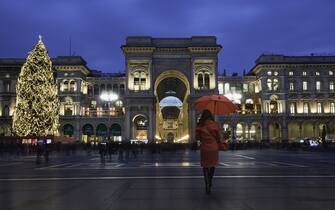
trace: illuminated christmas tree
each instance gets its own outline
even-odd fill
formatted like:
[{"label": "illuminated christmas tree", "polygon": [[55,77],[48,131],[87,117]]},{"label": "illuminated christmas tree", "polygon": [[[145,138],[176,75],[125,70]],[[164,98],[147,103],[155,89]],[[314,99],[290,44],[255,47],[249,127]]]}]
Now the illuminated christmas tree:
[{"label": "illuminated christmas tree", "polygon": [[59,109],[60,103],[57,94],[57,85],[53,74],[52,63],[50,58],[40,36],[39,35],[39,40],[34,49],[29,53],[25,63],[24,64],[19,75],[16,87],[16,105],[13,118],[13,131],[19,136],[32,136],[41,137],[49,135],[53,135],[57,133],[59,125]]}]

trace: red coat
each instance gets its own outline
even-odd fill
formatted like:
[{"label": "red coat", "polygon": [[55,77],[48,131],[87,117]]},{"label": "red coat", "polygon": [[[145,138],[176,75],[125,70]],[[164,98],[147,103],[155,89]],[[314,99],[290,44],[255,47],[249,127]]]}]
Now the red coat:
[{"label": "red coat", "polygon": [[220,129],[219,125],[215,121],[209,120],[207,120],[203,126],[197,126],[196,131],[196,139],[201,141],[201,146],[200,144],[201,165],[203,167],[214,167],[218,165],[219,153],[219,149],[218,142],[220,139]]}]

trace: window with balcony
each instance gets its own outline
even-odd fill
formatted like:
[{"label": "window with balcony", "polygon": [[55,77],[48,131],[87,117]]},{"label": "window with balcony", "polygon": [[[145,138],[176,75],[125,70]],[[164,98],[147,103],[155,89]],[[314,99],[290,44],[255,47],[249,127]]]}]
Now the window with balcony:
[{"label": "window with balcony", "polygon": [[322,113],[322,105],[319,101],[317,104],[317,113]]},{"label": "window with balcony", "polygon": [[308,85],[307,81],[303,81],[303,91],[307,91],[308,89]]},{"label": "window with balcony", "polygon": [[333,92],[334,90],[334,83],[335,82],[331,81],[329,83],[329,90]]},{"label": "window with balcony", "polygon": [[335,113],[335,105],[332,101],[330,104],[330,113]]},{"label": "window with balcony", "polygon": [[317,91],[321,91],[321,81],[316,81],[316,89]]},{"label": "window with balcony", "polygon": [[291,103],[290,106],[290,112],[291,114],[295,114],[296,112],[296,107],[295,103]]},{"label": "window with balcony", "polygon": [[303,113],[309,113],[309,104],[308,103],[304,103],[303,106]]}]

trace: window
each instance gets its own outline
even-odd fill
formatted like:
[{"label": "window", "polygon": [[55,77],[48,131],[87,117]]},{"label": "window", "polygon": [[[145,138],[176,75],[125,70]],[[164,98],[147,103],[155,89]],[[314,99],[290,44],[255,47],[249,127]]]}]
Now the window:
[{"label": "window", "polygon": [[270,90],[271,92],[272,88],[272,80],[271,79],[267,79],[267,84],[268,90]]},{"label": "window", "polygon": [[276,91],[279,89],[279,83],[278,79],[274,79],[273,82],[273,90]]},{"label": "window", "polygon": [[70,91],[72,92],[76,91],[76,86],[75,81],[71,81],[70,84]]},{"label": "window", "polygon": [[205,89],[209,89],[210,87],[210,81],[209,74],[206,73],[205,75],[204,82],[205,86],[204,84]]},{"label": "window", "polygon": [[218,90],[220,95],[223,95],[224,93],[223,83],[218,83]]},{"label": "window", "polygon": [[308,89],[308,85],[307,81],[303,81],[303,91],[307,91]]},{"label": "window", "polygon": [[248,84],[247,83],[243,83],[243,92],[248,92]]},{"label": "window", "polygon": [[10,84],[11,86],[10,81],[4,81],[3,85],[4,87],[4,91],[6,92],[10,92]]},{"label": "window", "polygon": [[276,72],[275,70],[274,75],[277,76],[278,74],[277,70]]},{"label": "window", "polygon": [[99,95],[99,87],[96,83],[94,86],[94,90],[92,91],[94,91],[94,95]]},{"label": "window", "polygon": [[316,81],[316,90],[319,91],[321,90],[321,82],[320,81]]},{"label": "window", "polygon": [[267,75],[271,76],[273,74],[271,73],[273,72],[269,71],[268,70]]},{"label": "window", "polygon": [[330,104],[330,113],[335,113],[335,105],[332,101]]},{"label": "window", "polygon": [[290,106],[290,112],[291,114],[295,114],[296,110],[295,112],[295,106],[296,108],[295,103],[291,103]]},{"label": "window", "polygon": [[144,90],[146,89],[146,78],[147,76],[145,72],[143,71],[137,71],[135,72],[134,73],[134,79],[133,81],[134,85],[134,89],[135,91]]},{"label": "window", "polygon": [[224,86],[224,93],[227,94],[230,92],[230,84],[229,83],[225,83]]},{"label": "window", "polygon": [[333,76],[331,75],[333,75],[333,71],[329,71],[329,75]]},{"label": "window", "polygon": [[319,76],[320,74],[319,70],[318,72],[317,70],[315,73],[316,76]]},{"label": "window", "polygon": [[293,71],[290,71],[289,74],[289,76],[293,76]]},{"label": "window", "polygon": [[304,103],[303,108],[303,113],[309,113],[309,107],[308,103]]},{"label": "window", "polygon": [[303,71],[303,76],[307,76],[307,72],[305,71]]},{"label": "window", "polygon": [[331,81],[329,83],[329,89],[330,91],[334,91],[334,83],[335,82]]},{"label": "window", "polygon": [[200,90],[203,86],[203,74],[199,74],[198,77],[198,86]]},{"label": "window", "polygon": [[69,91],[69,83],[66,79],[63,83],[63,91],[65,92]]},{"label": "window", "polygon": [[322,113],[322,104],[321,103],[317,103],[317,113]]},{"label": "window", "polygon": [[294,91],[294,84],[295,83],[291,82],[289,84],[289,89],[290,91]]}]

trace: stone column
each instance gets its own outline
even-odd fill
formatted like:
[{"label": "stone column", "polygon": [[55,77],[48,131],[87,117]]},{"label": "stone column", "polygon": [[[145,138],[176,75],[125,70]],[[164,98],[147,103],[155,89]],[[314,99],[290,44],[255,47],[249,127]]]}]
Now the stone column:
[{"label": "stone column", "polygon": [[286,121],[283,121],[282,126],[282,136],[281,140],[284,141],[288,141],[288,129]]},{"label": "stone column", "polygon": [[299,137],[302,138],[302,124],[300,122],[299,127]]},{"label": "stone column", "polygon": [[148,121],[149,119],[148,132],[149,130],[148,135],[148,140],[150,141],[154,141],[155,135],[155,124],[154,113],[153,106],[149,106],[149,110],[148,117],[149,117]]},{"label": "stone column", "polygon": [[75,140],[77,141],[81,141],[81,135],[82,135],[80,127],[80,121],[78,120],[76,120],[75,129],[74,127],[75,131]]},{"label": "stone column", "polygon": [[130,114],[131,116],[130,109],[130,108],[127,104],[125,107],[125,118],[124,118],[125,120],[123,124],[123,128],[124,130],[122,132],[122,141],[125,141],[130,139],[131,137],[131,130],[130,125],[131,127],[131,123]]}]

